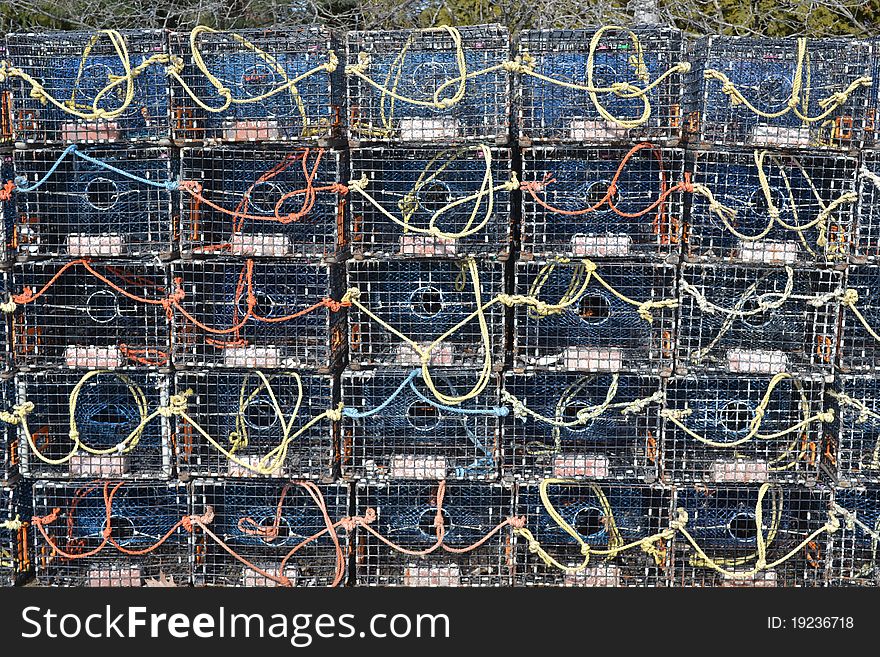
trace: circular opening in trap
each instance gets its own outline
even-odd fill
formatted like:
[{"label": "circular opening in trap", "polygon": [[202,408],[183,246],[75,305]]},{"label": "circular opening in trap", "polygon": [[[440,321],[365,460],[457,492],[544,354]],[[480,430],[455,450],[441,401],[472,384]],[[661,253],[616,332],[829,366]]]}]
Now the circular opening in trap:
[{"label": "circular opening in trap", "polygon": [[588,323],[593,324],[603,323],[610,315],[610,304],[604,296],[598,294],[584,295],[579,301],[578,307],[578,311],[581,318]]},{"label": "circular opening in trap", "polygon": [[248,199],[251,209],[257,213],[268,215],[274,215],[276,205],[284,193],[282,189],[278,184],[271,181],[258,182],[249,190]]},{"label": "circular opening in trap", "polygon": [[135,527],[133,522],[128,518],[120,516],[111,516],[110,520],[111,532],[111,537],[118,542],[126,541],[132,539],[135,534]]},{"label": "circular opening in trap", "polygon": [[751,313],[742,317],[742,322],[752,327],[758,328],[766,326],[772,320],[772,310],[768,309],[763,309],[759,310],[758,300],[754,298],[750,298],[742,304],[742,312]]},{"label": "circular opening in trap", "polygon": [[289,521],[283,516],[278,519],[277,534],[273,534],[272,530],[275,525],[276,517],[273,513],[264,517],[258,523],[259,527],[263,529],[264,534],[259,537],[262,542],[269,544],[285,539],[292,535],[292,530]]},{"label": "circular opening in trap", "polygon": [[[419,527],[420,531],[429,536],[434,537],[436,536],[435,520],[437,511],[435,507],[424,511],[422,513],[419,520]],[[441,512],[441,517],[444,529],[448,530],[450,525],[450,516],[444,508]]]},{"label": "circular opening in trap", "polygon": [[[276,307],[273,298],[264,292],[256,290],[252,293],[255,299],[255,304],[252,312],[261,317],[271,317]],[[245,316],[248,311],[247,293],[242,293],[238,301],[238,309],[241,317]]]},{"label": "circular opening in trap", "polygon": [[724,429],[733,433],[744,433],[749,430],[750,424],[754,416],[754,410],[747,404],[740,401],[730,401],[725,404],[721,410],[720,422]]},{"label": "circular opening in trap", "polygon": [[732,518],[728,524],[728,531],[730,536],[740,541],[754,541],[757,537],[757,529],[756,520],[753,514],[745,513],[738,513]]},{"label": "circular opening in trap", "polygon": [[[457,77],[458,73],[450,64],[438,61],[426,61],[415,66],[412,73],[412,83],[413,87],[423,99],[433,99],[433,95],[441,85],[453,77]],[[457,85],[448,85],[444,90],[443,96],[448,97],[455,93]]]},{"label": "circular opening in trap", "polygon": [[780,75],[770,75],[759,82],[756,89],[756,97],[760,104],[771,107],[780,107],[788,101],[791,96],[792,90],[792,83],[787,79]]},{"label": "circular opening in trap", "polygon": [[[593,66],[593,73],[592,82],[594,87],[607,87],[618,80],[618,74],[615,68],[609,64],[598,64]],[[608,104],[610,100],[616,100],[619,98],[610,94],[609,97],[603,99],[603,104]]]},{"label": "circular opening in trap", "polygon": [[[578,419],[578,413],[585,410],[591,409],[593,405],[581,400],[577,400],[571,402],[562,409],[561,418],[563,422],[576,422]],[[594,422],[594,417],[587,421],[568,428],[570,430],[582,431],[589,427]]]},{"label": "circular opening in trap", "polygon": [[[611,183],[607,180],[600,180],[589,184],[585,192],[584,199],[587,207],[595,207],[602,203],[606,196]],[[611,203],[616,205],[620,199],[620,194],[619,189],[615,189],[615,192],[608,198]],[[608,209],[609,205],[607,200],[601,208]]]},{"label": "circular opening in trap", "polygon": [[420,189],[418,193],[419,203],[422,209],[426,212],[432,215],[450,202],[451,198],[451,194],[448,188],[442,183],[438,181],[432,181]]},{"label": "circular opening in trap", "polygon": [[278,416],[274,406],[270,400],[265,398],[255,398],[245,404],[243,411],[243,418],[246,425],[256,431],[266,430],[275,426],[278,422]]},{"label": "circular opening in trap", "polygon": [[91,207],[98,210],[105,211],[114,207],[118,201],[119,197],[118,185],[113,181],[109,179],[101,177],[91,179],[86,187],[86,200]]},{"label": "circular opening in trap", "polygon": [[120,315],[117,298],[113,293],[105,290],[98,290],[91,294],[87,300],[86,305],[86,310],[89,317],[95,322],[101,324],[106,324],[111,322]]},{"label": "circular opening in trap", "polygon": [[131,409],[118,404],[108,404],[94,409],[87,419],[90,422],[95,424],[117,426],[129,424],[132,418]]},{"label": "circular opening in trap", "polygon": [[[759,188],[753,191],[749,197],[748,206],[760,221],[758,227],[763,228],[769,218],[769,206],[766,194],[763,189]],[[770,187],[770,199],[778,211],[783,212],[787,205],[787,200],[785,194],[779,189],[775,187]]]},{"label": "circular opening in trap", "polygon": [[407,410],[407,419],[411,426],[421,431],[426,431],[434,428],[440,423],[440,414],[437,408],[430,404],[420,400],[411,403]]},{"label": "circular opening in trap", "polygon": [[[251,98],[261,95],[276,88],[282,80],[281,76],[267,64],[260,62],[244,70],[241,75],[240,84],[243,91]],[[271,97],[264,100],[264,102],[271,102],[276,97]],[[277,94],[277,96],[282,96],[285,94]]]},{"label": "circular opening in trap", "polygon": [[582,536],[591,536],[602,532],[605,528],[604,515],[600,509],[591,507],[578,510],[574,520],[574,529]]},{"label": "circular opening in trap", "polygon": [[410,299],[411,310],[419,317],[428,318],[433,317],[439,314],[443,307],[443,296],[440,290],[431,286],[424,286],[417,289],[412,295]]}]

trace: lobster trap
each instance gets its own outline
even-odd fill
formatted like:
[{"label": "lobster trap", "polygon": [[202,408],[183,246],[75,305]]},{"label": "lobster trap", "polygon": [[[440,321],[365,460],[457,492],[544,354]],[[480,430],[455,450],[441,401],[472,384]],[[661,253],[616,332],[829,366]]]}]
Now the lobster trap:
[{"label": "lobster trap", "polygon": [[0,487],[0,587],[13,586],[26,580],[32,572],[32,544],[30,532],[31,503],[31,484],[21,480],[17,485]]},{"label": "lobster trap", "polygon": [[514,308],[514,362],[516,367],[596,372],[635,371],[649,373],[666,373],[672,370],[675,338],[675,304],[676,269],[675,265],[638,263],[604,263],[593,271],[594,263],[586,261],[549,260],[518,262],[515,272],[515,291],[549,305],[549,309],[526,303]]},{"label": "lobster trap", "polygon": [[684,220],[684,200],[681,189],[684,161],[684,151],[641,144],[632,148],[558,147],[527,148],[523,152],[523,179],[522,255],[618,258],[662,258],[679,256]]},{"label": "lobster trap", "polygon": [[347,581],[351,542],[349,533],[342,528],[340,521],[348,517],[348,486],[341,484],[318,485],[299,482],[229,480],[225,481],[195,480],[192,486],[192,509],[197,513],[210,508],[214,520],[205,528],[197,528],[192,534],[193,580],[196,585],[259,587],[279,586],[310,587],[344,585]]},{"label": "lobster trap", "polygon": [[61,367],[103,369],[129,368],[144,365],[166,365],[169,361],[169,327],[162,301],[170,294],[164,265],[115,260],[98,263],[80,259],[66,262],[50,260],[16,265],[12,273],[14,289],[21,291],[11,297],[16,305],[12,315],[13,360],[17,367]]},{"label": "lobster trap", "polygon": [[741,265],[684,265],[681,270],[681,302],[679,320],[677,363],[679,372],[699,370],[761,375],[770,375],[782,372],[830,373],[836,358],[838,301],[837,297],[842,281],[840,272],[832,270],[756,267]]},{"label": "lobster trap", "polygon": [[827,391],[829,397],[828,401],[835,414],[835,421],[826,431],[826,460],[835,473],[839,483],[846,485],[862,483],[880,484],[880,384],[874,375],[838,375],[833,385]]},{"label": "lobster trap", "polygon": [[[351,363],[356,366],[384,365],[409,366],[429,365],[463,367],[481,367],[489,360],[498,366],[504,361],[504,310],[500,303],[488,303],[504,291],[503,264],[498,262],[445,259],[423,259],[372,261],[349,261],[348,266],[349,293],[357,289],[349,313],[349,351]],[[481,316],[486,326],[481,326]]]},{"label": "lobster trap", "polygon": [[865,488],[838,488],[834,490],[834,509],[840,515],[841,528],[830,536],[828,561],[829,565],[829,585],[836,587],[880,587],[880,555],[877,550],[880,545],[880,488],[874,486]]},{"label": "lobster trap", "polygon": [[335,49],[337,45],[329,32],[319,27],[286,30],[248,29],[232,32],[199,27],[188,33],[170,33],[169,52],[182,63],[182,69],[171,84],[172,129],[175,139],[187,141],[227,141],[301,142],[334,137],[340,124],[341,102],[335,87],[342,84],[337,69]]},{"label": "lobster trap", "polygon": [[854,234],[851,247],[851,259],[858,262],[875,262],[880,261],[880,151],[872,150],[861,151],[862,165],[859,171],[858,182],[858,197]]},{"label": "lobster trap", "polygon": [[509,372],[505,374],[502,400],[514,408],[502,421],[502,471],[505,477],[525,481],[537,481],[550,476],[576,479],[655,480],[658,474],[660,431],[660,404],[663,398],[663,384],[659,377],[625,374],[558,372],[535,371],[523,373]]},{"label": "lobster trap", "polygon": [[[377,518],[368,527],[397,546],[392,548],[361,526],[358,531],[355,565],[357,584],[365,586],[400,586],[487,587],[510,586],[512,582],[512,538],[508,520],[512,511],[513,495],[510,489],[498,484],[467,482],[454,482],[448,486],[442,482],[396,482],[374,485],[359,484],[356,489],[358,515],[363,516],[372,508]],[[427,554],[406,554],[402,550],[424,553],[439,541],[442,545]],[[445,546],[460,551],[451,553]]]},{"label": "lobster trap", "polygon": [[88,587],[124,587],[168,585],[169,581],[178,585],[190,582],[189,542],[186,528],[189,502],[186,487],[178,483],[145,483],[110,481],[76,482],[41,482],[34,485],[35,562],[37,581],[42,585]]},{"label": "lobster trap", "polygon": [[520,139],[530,141],[582,142],[595,143],[643,141],[678,142],[682,136],[681,108],[685,67],[682,63],[684,56],[684,38],[680,31],[669,29],[630,29],[606,27],[598,30],[567,29],[527,30],[519,38],[519,55],[524,67],[519,76],[518,103]]},{"label": "lobster trap", "polygon": [[444,148],[417,149],[382,147],[355,149],[351,151],[351,228],[352,250],[356,257],[489,256],[507,257],[512,245],[511,192],[519,187],[511,167],[511,150],[481,145]]},{"label": "lobster trap", "polygon": [[720,375],[673,377],[667,382],[664,415],[664,443],[662,453],[662,473],[668,482],[700,482],[709,485],[724,485],[761,482],[815,482],[825,457],[822,452],[824,423],[831,420],[824,415],[823,382],[821,378],[797,378],[786,375],[768,377]]},{"label": "lobster trap", "polygon": [[503,66],[509,55],[508,31],[500,25],[472,26],[348,33],[348,63],[346,67],[349,139],[354,141],[425,142],[486,141],[502,144],[508,142],[510,127],[510,76]]},{"label": "lobster trap", "polygon": [[[519,586],[616,587],[662,587],[668,585],[672,553],[670,537],[659,534],[669,528],[672,494],[669,490],[643,485],[625,485],[563,479],[552,479],[539,485],[520,485],[517,490],[516,513],[525,518],[525,528],[556,564],[548,564],[529,548],[530,541],[517,532],[514,549],[516,565],[515,584]],[[583,546],[588,546],[589,552],[585,555]]]},{"label": "lobster trap", "polygon": [[8,54],[13,68],[10,74],[13,94],[13,130],[17,141],[27,143],[80,143],[132,141],[157,141],[170,138],[170,112],[166,67],[169,62],[165,32],[161,30],[102,30],[85,32],[67,31],[7,35]]},{"label": "lobster trap", "polygon": [[242,256],[284,257],[335,259],[345,245],[345,201],[341,199],[342,155],[339,151],[304,148],[278,149],[227,146],[199,149],[184,149],[182,155],[182,178],[186,181],[181,187],[181,251],[203,254],[224,253]]},{"label": "lobster trap", "polygon": [[[693,587],[821,587],[827,585],[827,535],[824,528],[829,519],[829,496],[827,491],[815,488],[792,488],[775,485],[759,486],[719,486],[676,489],[675,506],[687,513],[684,529],[688,534],[676,536],[673,569],[673,585]],[[758,539],[759,531],[766,547],[766,567],[758,567]],[[699,554],[687,535],[700,547],[704,554]]]},{"label": "lobster trap", "polygon": [[845,261],[849,252],[856,196],[855,185],[856,160],[849,156],[830,154],[812,155],[761,150],[747,151],[696,150],[692,152],[692,180],[695,187],[686,231],[685,252],[689,258],[713,261],[737,261],[762,264],[785,264]]},{"label": "lobster trap", "polygon": [[184,296],[174,317],[173,348],[175,364],[190,366],[221,366],[237,368],[315,368],[325,373],[345,356],[344,316],[335,299],[342,287],[344,274],[340,268],[322,264],[269,260],[213,260],[209,261],[183,261],[172,266],[173,275],[180,283]]},{"label": "lobster trap", "polygon": [[846,278],[847,290],[841,304],[839,359],[840,369],[844,372],[856,371],[873,372],[880,366],[880,300],[876,294],[880,289],[880,265],[849,265]]},{"label": "lobster trap", "polygon": [[93,370],[87,372],[55,370],[17,374],[17,390],[20,403],[32,402],[34,407],[19,426],[21,448],[21,471],[25,477],[47,479],[170,479],[172,472],[171,427],[159,410],[169,405],[169,377],[157,372],[144,371],[128,372]]},{"label": "lobster trap", "polygon": [[261,372],[252,370],[214,371],[184,371],[176,373],[176,389],[179,394],[187,394],[187,418],[178,416],[176,422],[176,440],[178,471],[193,476],[246,477],[260,476],[318,478],[324,479],[332,477],[334,462],[334,432],[331,422],[317,417],[333,407],[336,396],[333,379],[326,375],[292,371]]},{"label": "lobster trap", "polygon": [[172,193],[167,186],[172,178],[172,158],[169,148],[111,148],[70,149],[17,150],[15,156],[16,171],[34,191],[19,188],[13,242],[20,256],[113,257],[168,256],[175,248],[172,236]]},{"label": "lobster trap", "polygon": [[[455,479],[493,480],[497,478],[499,457],[499,415],[504,412],[498,407],[499,380],[493,376],[476,395],[454,406],[444,404],[428,386],[418,370],[410,372],[402,369],[382,369],[369,371],[343,372],[341,384],[345,410],[341,424],[340,458],[343,476],[350,479],[365,479],[370,481],[416,479],[426,480]],[[465,396],[480,385],[480,372],[474,369],[461,369],[453,373],[438,372],[431,376],[432,387],[447,398]]]},{"label": "lobster trap", "polygon": [[688,86],[690,96],[686,104],[689,108],[688,128],[698,142],[732,146],[767,146],[783,148],[835,149],[848,150],[858,148],[873,130],[872,116],[875,102],[870,96],[872,65],[871,47],[868,42],[850,39],[806,40],[711,36],[697,40],[693,46],[691,80]]}]

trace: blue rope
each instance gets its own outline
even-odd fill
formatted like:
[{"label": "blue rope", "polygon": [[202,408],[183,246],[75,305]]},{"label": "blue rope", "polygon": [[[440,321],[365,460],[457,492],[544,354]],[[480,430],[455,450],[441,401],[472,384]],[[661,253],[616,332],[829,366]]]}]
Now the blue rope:
[{"label": "blue rope", "polygon": [[444,405],[428,398],[418,391],[412,381],[410,381],[410,387],[417,397],[423,401],[433,406],[439,410],[465,415],[492,415],[498,417],[502,417],[509,414],[509,409],[505,406],[488,409],[463,409]]},{"label": "blue rope", "polygon": [[77,149],[77,144],[70,144],[62,153],[43,177],[31,186],[27,186],[27,179],[22,176],[15,177],[16,190],[20,192],[30,192],[35,190],[44,184],[55,172],[65,158]]},{"label": "blue rope", "polygon": [[415,377],[420,375],[420,370],[413,370],[388,399],[378,406],[368,411],[360,411],[345,406],[342,411],[345,416],[358,419],[370,417],[380,412],[390,404],[397,397],[401,394],[403,390]]}]

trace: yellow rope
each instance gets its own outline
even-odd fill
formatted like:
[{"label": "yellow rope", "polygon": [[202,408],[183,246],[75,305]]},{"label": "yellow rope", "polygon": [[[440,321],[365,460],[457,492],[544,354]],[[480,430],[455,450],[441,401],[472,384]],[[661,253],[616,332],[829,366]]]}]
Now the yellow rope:
[{"label": "yellow rope", "polygon": [[17,513],[14,519],[8,519],[0,522],[0,529],[8,530],[13,532],[18,531],[26,524],[22,522],[19,515]]},{"label": "yellow rope", "polygon": [[[880,415],[869,408],[865,403],[854,398],[842,392],[837,391],[833,389],[828,389],[828,393],[832,398],[836,399],[841,403],[855,408],[859,413],[856,419],[856,423],[861,424],[869,420],[877,421],[880,420]],[[865,463],[864,456],[860,461],[860,467],[872,470],[880,470],[880,438],[878,438],[870,455],[870,461]]]},{"label": "yellow rope", "polygon": [[742,105],[758,116],[767,119],[776,119],[792,112],[805,123],[815,123],[823,120],[847,101],[854,92],[861,87],[869,87],[872,82],[871,76],[862,76],[855,79],[842,91],[836,92],[817,102],[821,110],[825,110],[820,114],[812,117],[799,110],[802,105],[807,112],[809,101],[809,78],[805,88],[804,81],[805,74],[809,76],[809,66],[807,48],[807,38],[798,38],[797,57],[792,85],[792,91],[783,109],[773,112],[764,111],[752,104],[726,75],[717,69],[706,68],[703,76],[708,80],[715,80],[721,83],[721,90],[730,100],[731,104],[735,106]]}]

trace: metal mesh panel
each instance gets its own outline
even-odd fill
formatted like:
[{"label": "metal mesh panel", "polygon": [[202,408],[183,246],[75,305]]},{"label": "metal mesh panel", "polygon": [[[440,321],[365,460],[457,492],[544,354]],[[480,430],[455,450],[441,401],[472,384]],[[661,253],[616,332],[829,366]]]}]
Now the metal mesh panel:
[{"label": "metal mesh panel", "polygon": [[816,416],[824,410],[822,379],[786,378],[775,382],[770,377],[692,376],[670,378],[666,391],[666,411],[674,420],[667,417],[664,427],[663,470],[665,478],[675,481],[717,483],[738,483],[776,481],[815,481],[822,457],[823,422]]},{"label": "metal mesh panel", "polygon": [[838,302],[831,294],[840,290],[841,274],[835,271],[782,268],[762,268],[728,265],[684,265],[681,273],[681,300],[677,358],[680,369],[725,371],[744,374],[774,374],[781,371],[796,372],[830,372],[836,355]]},{"label": "metal mesh panel", "polygon": [[[493,535],[479,547],[463,554],[456,554],[440,548],[425,556],[408,556],[389,547],[359,528],[356,556],[356,573],[358,586],[510,586],[512,573],[511,533],[508,527]],[[436,527],[438,484],[426,482],[378,485],[359,485],[356,489],[358,515],[363,515],[369,507],[376,511],[377,517],[371,527],[398,545],[409,550],[424,550],[437,543]],[[441,510],[445,530],[444,544],[459,549],[471,546],[508,518],[512,512],[513,496],[510,490],[495,483],[452,483],[446,488]]]},{"label": "metal mesh panel", "polygon": [[[721,218],[704,195],[693,193],[689,222],[686,231],[686,253],[692,258],[759,263],[825,262],[845,260],[849,251],[854,204],[842,198],[855,192],[856,160],[847,156],[790,154],[757,150],[735,152],[693,151],[693,183],[708,187],[716,200],[736,215]],[[762,173],[767,182],[762,184]]]},{"label": "metal mesh panel", "polygon": [[[499,446],[498,407],[498,380],[493,378],[478,395],[453,407],[440,404],[419,375],[399,369],[375,371],[344,372],[342,376],[342,398],[346,408],[353,407],[363,413],[377,411],[359,419],[343,415],[341,451],[342,474],[348,478],[369,480],[430,479],[496,479],[498,472]],[[433,385],[446,396],[465,395],[477,385],[481,375],[478,370],[462,369],[454,373],[437,372],[431,377]]]},{"label": "metal mesh panel", "polygon": [[[0,428],[0,484],[12,481],[18,472],[19,466],[18,438],[16,426],[3,422]],[[3,410],[11,410],[16,400],[14,380],[10,374],[0,376],[0,404]]]},{"label": "metal mesh panel", "polygon": [[[352,251],[358,256],[418,256],[509,255],[511,239],[511,191],[497,188],[511,181],[511,151],[481,145],[444,149],[365,148],[351,150],[351,178],[356,181],[366,176],[365,196],[355,190],[351,192]],[[439,233],[426,233],[435,227]]]},{"label": "metal mesh panel", "polygon": [[[849,39],[809,40],[802,69],[802,88],[798,95],[794,90],[798,67],[798,42],[793,39],[776,39],[714,36],[699,40],[692,54],[692,89],[700,96],[689,103],[702,106],[701,116],[692,125],[699,141],[731,146],[740,145],[850,149],[859,147],[864,139],[868,117],[869,89],[861,85],[841,104],[823,105],[824,101],[845,90],[854,81],[871,73],[871,52],[868,42]],[[764,113],[781,115],[774,118],[762,118],[743,103],[735,104],[722,90],[723,80],[704,78],[706,69],[719,70],[754,107]],[[786,111],[793,96],[798,98],[797,111],[811,119],[825,116],[820,120],[805,121],[793,111]]]},{"label": "metal mesh panel", "polygon": [[[167,419],[159,415],[143,422],[161,407],[168,405],[170,383],[167,376],[155,372],[60,371],[19,373],[16,380],[19,400],[32,402],[35,408],[27,416],[27,425],[37,450],[32,447],[21,427],[22,459],[21,471],[27,477],[52,479],[63,478],[168,479],[172,473],[170,427]],[[51,461],[64,461],[52,465]]]},{"label": "metal mesh panel", "polygon": [[638,547],[607,556],[600,553],[658,534],[669,526],[672,494],[667,490],[641,485],[628,486],[604,483],[563,481],[547,487],[547,500],[555,511],[594,552],[585,566],[580,544],[551,515],[541,497],[538,485],[518,486],[516,509],[517,515],[525,516],[527,528],[544,549],[560,564],[578,569],[574,572],[567,572],[545,563],[539,556],[528,549],[528,542],[518,535],[515,539],[516,581],[517,586],[656,587],[666,586],[670,575],[670,550],[662,538],[654,544],[656,551],[652,554]]},{"label": "metal mesh panel", "polygon": [[[464,140],[493,140],[503,143],[508,140],[510,120],[509,75],[502,68],[467,78],[463,94],[458,102],[453,102],[459,89],[460,68],[455,41],[451,33],[453,29],[460,35],[464,67],[468,75],[503,63],[509,56],[508,31],[497,24],[454,28],[432,28],[424,30],[400,30],[369,32],[348,32],[348,66],[362,65],[364,75],[378,87],[351,73],[346,76],[349,114],[348,121],[349,138],[353,140],[406,142],[448,142]],[[392,94],[414,100],[419,104],[393,98]],[[448,107],[441,101],[450,99]]]},{"label": "metal mesh panel", "polygon": [[32,570],[33,549],[30,532],[31,532],[29,521],[32,514],[31,491],[30,483],[22,481],[12,487],[0,487],[0,522],[22,520],[22,525],[19,529],[0,527],[0,587],[13,586],[27,579]]},{"label": "metal mesh panel", "polygon": [[880,488],[874,487],[846,489],[840,488],[834,490],[834,502],[836,506],[852,515],[841,520],[841,529],[830,536],[829,555],[830,586],[849,587],[855,586],[874,587],[880,586],[880,560],[878,560],[878,544],[880,544]]},{"label": "metal mesh panel", "polygon": [[[17,213],[18,200],[15,193],[10,193],[7,200],[0,199],[0,264],[5,264],[13,259],[14,249],[13,237]],[[0,185],[14,179],[15,175],[12,154],[0,153]],[[0,99],[2,99],[2,92],[0,92]]]},{"label": "metal mesh panel", "polygon": [[[58,509],[57,519],[43,527],[50,540],[45,538],[38,527],[35,531],[35,557],[37,580],[42,585],[71,586],[140,586],[170,578],[177,584],[189,583],[190,576],[188,534],[179,523],[188,513],[188,498],[185,486],[177,483],[154,484],[106,481],[96,481],[89,483],[36,482],[34,489],[34,514],[43,518]],[[125,552],[150,550],[143,555],[130,555]],[[108,506],[109,510],[109,539],[102,536],[108,526]]]},{"label": "metal mesh panel", "polygon": [[632,149],[568,147],[529,148],[523,151],[523,177],[526,187],[523,192],[522,247],[523,254],[586,257],[665,257],[679,254],[684,218],[684,197],[675,187],[683,177],[684,152],[676,149],[663,149],[641,144]]},{"label": "metal mesh panel", "polygon": [[[211,443],[187,421],[178,417],[176,423],[178,470],[197,476],[246,477],[259,476],[268,469],[273,477],[325,478],[332,476],[334,460],[334,434],[330,420],[323,420],[306,429],[306,424],[334,405],[333,379],[328,376],[291,371],[263,372],[242,370],[238,371],[186,371],[176,373],[176,391],[190,391],[187,413],[227,454]],[[282,457],[279,463],[273,455]]]},{"label": "metal mesh panel", "polygon": [[[593,99],[588,91],[566,87],[526,74],[520,76],[518,95],[521,138],[536,141],[566,141],[599,143],[643,140],[674,142],[681,138],[681,100],[684,78],[678,73],[668,76],[646,95],[651,110],[646,120],[631,128],[605,119],[596,108],[600,103],[611,116],[627,121],[638,121],[643,115],[645,105],[641,98],[606,92],[597,93]],[[641,28],[631,32],[619,29],[605,31],[598,36],[590,70],[590,46],[597,35],[594,30],[531,30],[523,32],[519,40],[520,55],[533,57],[532,69],[538,74],[569,84],[606,89],[615,84],[628,83],[642,89],[683,60],[683,36],[677,30]]]},{"label": "metal mesh panel", "polygon": [[[330,34],[321,27],[293,30],[249,29],[232,32],[201,32],[195,36],[194,50],[190,33],[171,33],[168,40],[171,54],[181,58],[184,64],[181,76],[189,92],[177,81],[171,82],[173,127],[175,139],[188,141],[219,140],[230,142],[255,141],[303,141],[334,136],[340,121],[339,103],[331,89],[331,80],[336,83],[336,76],[323,69],[314,70],[329,63],[335,44]],[[232,100],[229,104],[193,58],[196,51],[201,58],[205,69],[227,89]],[[199,103],[209,106],[213,111],[206,111]]]},{"label": "metal mesh panel", "polygon": [[[603,263],[596,271],[612,289],[638,303],[632,304],[622,300],[594,278],[569,306],[557,313],[542,315],[522,304],[514,309],[515,334],[514,357],[518,366],[581,371],[626,371],[667,372],[672,369],[675,332],[675,310],[669,307],[655,308],[651,311],[654,320],[649,322],[639,314],[637,304],[675,299],[675,267],[661,264]],[[516,269],[515,291],[519,294],[535,296],[546,303],[555,304],[581,288],[587,272],[579,262],[518,262]]]},{"label": "metal mesh panel", "polygon": [[[502,264],[482,261],[475,263],[480,281],[473,280],[467,261],[418,259],[402,261],[356,261],[348,263],[348,286],[360,290],[359,302],[381,320],[419,344],[419,349],[425,349],[434,341],[443,338],[431,351],[429,365],[476,367],[483,366],[487,346],[494,364],[503,362],[504,326],[504,311],[498,302],[484,311],[489,337],[481,335],[478,318],[472,318],[449,335],[445,334],[470,317],[484,304],[503,291],[503,269]],[[359,309],[353,307],[349,310],[350,356],[352,363],[363,365],[387,365],[410,366],[421,364],[420,356],[413,347]],[[477,282],[479,294],[475,293]]]},{"label": "metal mesh panel", "polygon": [[[5,145],[10,143],[13,137],[12,122],[11,92],[13,86],[8,78],[0,83],[0,145]],[[0,45],[0,60],[9,60],[5,42]]]},{"label": "metal mesh panel", "polygon": [[[760,490],[758,486],[718,486],[720,487],[680,488],[676,494],[676,506],[685,510],[688,515],[687,530],[709,559],[726,571],[738,573],[734,576],[718,573],[683,537],[676,538],[674,554],[673,581],[674,586],[724,587],[820,587],[826,584],[827,550],[827,535],[821,533],[804,547],[793,552],[792,556],[774,567],[760,570],[757,574],[747,574],[756,567],[758,522],[755,514]],[[761,530],[767,544],[766,561],[771,564],[786,557],[815,531],[821,528],[828,519],[828,492],[816,489],[772,487],[763,496]]]},{"label": "metal mesh panel", "polygon": [[[173,265],[173,276],[182,280],[185,297],[181,303],[182,312],[175,313],[174,340],[174,363],[193,366],[212,365],[254,368],[304,367],[330,368],[344,352],[343,314],[319,304],[323,299],[336,298],[341,282],[341,270],[322,264],[297,264],[280,261],[225,261],[182,262]],[[249,310],[248,299],[253,296],[253,307]]]},{"label": "metal mesh panel", "polygon": [[[77,143],[131,141],[155,141],[169,137],[169,97],[165,64],[155,63],[147,66],[133,78],[133,98],[125,105],[126,82],[107,88],[125,74],[125,63],[106,32],[52,32],[52,33],[12,34],[6,36],[10,61],[40,83],[47,93],[69,109],[64,110],[31,92],[33,88],[18,77],[13,80],[13,123],[16,140],[28,143]],[[168,53],[165,32],[158,30],[131,30],[121,32],[131,68],[139,67],[146,59]],[[111,118],[79,118],[69,110],[92,117],[95,109],[111,113]]]},{"label": "metal mesh panel", "polygon": [[[338,554],[322,511],[309,490],[294,482],[264,482],[233,480],[218,482],[195,480],[192,493],[194,512],[201,513],[210,506],[215,515],[209,529],[240,558],[235,558],[216,541],[199,528],[193,533],[193,577],[195,585],[242,586],[256,587],[277,586],[286,577],[294,587],[330,586],[338,578],[338,583],[344,585],[347,580],[347,566],[350,548],[349,534],[339,527],[335,531],[340,546]],[[344,485],[319,486],[318,492],[331,523],[335,523],[348,515],[348,488]]]},{"label": "metal mesh panel", "polygon": [[335,187],[342,179],[341,152],[307,148],[273,149],[249,147],[216,147],[203,149],[184,149],[182,156],[182,179],[200,184],[200,191],[182,192],[181,233],[182,250],[200,253],[231,253],[236,255],[309,258],[336,257],[345,242],[343,214],[344,204]]},{"label": "metal mesh panel", "polygon": [[844,306],[841,313],[840,366],[843,371],[874,371],[880,364],[880,342],[871,334],[880,332],[880,298],[876,295],[880,287],[880,267],[871,265],[851,265],[847,271],[847,288],[856,292],[857,298],[855,305],[858,315],[850,307]]},{"label": "metal mesh panel", "polygon": [[835,423],[826,431],[826,442],[834,460],[828,465],[836,467],[836,474],[841,482],[863,482],[880,483],[880,383],[873,374],[854,376],[842,375],[836,377],[835,382],[830,388],[828,403],[835,411]]},{"label": "metal mesh panel", "polygon": [[114,368],[133,367],[143,363],[166,364],[169,356],[169,327],[161,302],[169,293],[163,265],[117,261],[89,264],[93,273],[88,271],[83,261],[16,264],[12,273],[14,289],[28,297],[28,288],[34,295],[33,301],[20,300],[12,316],[13,354],[16,366],[65,366],[79,368]]},{"label": "metal mesh panel", "polygon": [[853,258],[859,261],[865,260],[873,262],[880,260],[880,151],[862,151],[862,166],[859,173],[858,184],[859,201],[858,200],[853,243],[851,249]]},{"label": "metal mesh panel", "polygon": [[[660,377],[608,374],[580,374],[573,372],[530,372],[526,373],[506,373],[504,381],[504,400],[514,405],[514,411],[502,420],[503,475],[519,480],[535,481],[548,477],[562,477],[580,479],[655,479],[658,473],[660,430],[660,404],[663,390]],[[521,403],[525,408],[517,412],[516,403]]]},{"label": "metal mesh panel", "polygon": [[[15,157],[16,172],[31,185],[45,178],[45,183],[32,192],[19,192],[15,236],[15,242],[19,254],[82,257],[113,257],[167,255],[175,249],[172,242],[171,191],[135,180],[107,167],[112,167],[157,184],[167,183],[172,177],[172,157],[168,148],[137,148],[127,149],[89,148],[79,149],[69,156],[62,149],[17,150]],[[79,153],[101,161],[103,165],[80,158]],[[60,161],[60,165],[50,175],[50,170]]]}]

